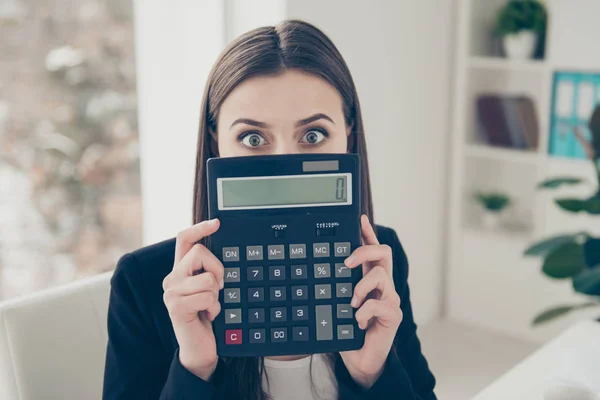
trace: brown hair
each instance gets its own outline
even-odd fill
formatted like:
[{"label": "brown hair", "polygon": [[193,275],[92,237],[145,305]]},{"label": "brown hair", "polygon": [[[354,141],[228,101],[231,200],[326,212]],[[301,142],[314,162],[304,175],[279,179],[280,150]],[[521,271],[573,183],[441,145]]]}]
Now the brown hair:
[{"label": "brown hair", "polygon": [[[230,43],[219,56],[209,75],[204,92],[201,108],[198,139],[193,209],[193,224],[208,219],[206,172],[206,162],[209,158],[218,156],[217,145],[215,138],[220,107],[231,91],[244,80],[257,75],[275,75],[290,70],[299,70],[320,77],[335,87],[341,96],[346,125],[351,129],[348,138],[348,152],[359,154],[361,162],[361,201],[362,213],[366,214],[373,224],[373,211],[366,146],[360,107],[355,86],[349,70],[339,51],[327,36],[315,26],[299,20],[287,20],[276,26],[257,28],[242,35]],[[224,361],[234,385],[227,386],[228,398],[260,399],[266,397],[261,387],[261,374],[265,368],[261,358],[232,358]]]}]

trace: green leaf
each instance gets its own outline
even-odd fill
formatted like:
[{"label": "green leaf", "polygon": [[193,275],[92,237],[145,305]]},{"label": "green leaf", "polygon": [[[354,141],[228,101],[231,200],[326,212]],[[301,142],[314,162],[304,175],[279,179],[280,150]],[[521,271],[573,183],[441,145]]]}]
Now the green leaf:
[{"label": "green leaf", "polygon": [[537,315],[533,321],[533,325],[538,325],[549,321],[556,318],[564,315],[570,312],[575,310],[587,308],[600,305],[599,303],[587,302],[589,303],[585,303],[577,305],[566,305],[554,307],[543,312]]},{"label": "green leaf", "polygon": [[562,177],[560,178],[552,178],[544,181],[538,184],[538,189],[555,188],[565,185],[574,185],[582,183],[583,179],[572,177]]},{"label": "green leaf", "polygon": [[573,277],[573,286],[574,290],[580,293],[588,295],[596,296],[600,296],[600,265],[583,270],[582,272],[577,275]]},{"label": "green leaf", "polygon": [[600,213],[600,197],[598,196],[594,196],[585,201],[585,210],[589,213],[593,215],[599,215]]},{"label": "green leaf", "polygon": [[568,242],[557,247],[550,252],[545,259],[541,270],[548,276],[552,278],[559,279],[569,278],[578,274],[585,268],[585,263],[583,249],[583,245],[573,242]]},{"label": "green leaf", "polygon": [[586,200],[576,199],[556,199],[555,201],[558,206],[567,211],[576,213],[586,209]]},{"label": "green leaf", "polygon": [[549,238],[539,242],[532,245],[525,251],[524,256],[540,256],[544,257],[551,251],[561,245],[568,243],[573,243],[576,239],[579,234],[570,234],[566,235],[561,235]]}]

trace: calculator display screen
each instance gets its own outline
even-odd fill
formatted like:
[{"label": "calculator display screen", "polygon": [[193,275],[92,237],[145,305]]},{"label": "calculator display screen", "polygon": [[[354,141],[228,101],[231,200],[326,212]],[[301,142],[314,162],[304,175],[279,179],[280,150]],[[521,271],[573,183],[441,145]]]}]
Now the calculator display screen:
[{"label": "calculator display screen", "polygon": [[219,210],[226,210],[296,207],[303,207],[352,204],[352,175],[348,173],[340,173],[336,174],[321,174],[301,175],[221,178],[217,178]]}]

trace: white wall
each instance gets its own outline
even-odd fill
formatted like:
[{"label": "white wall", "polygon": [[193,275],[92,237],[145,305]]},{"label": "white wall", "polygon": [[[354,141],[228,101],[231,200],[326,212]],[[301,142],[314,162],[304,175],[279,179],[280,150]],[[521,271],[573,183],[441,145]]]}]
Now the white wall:
[{"label": "white wall", "polygon": [[137,82],[138,88],[142,191],[144,220],[144,243],[148,244],[175,236],[178,231],[190,225],[192,221],[192,201],[196,148],[200,105],[206,77],[224,44],[223,9],[220,0],[142,0],[134,1],[135,9]]},{"label": "white wall", "polygon": [[287,11],[289,17],[306,19],[323,29],[332,39],[346,60],[357,86],[362,107],[368,146],[375,207],[376,223],[393,227],[397,232],[407,252],[411,266],[410,277],[413,304],[418,322],[423,323],[437,316],[440,311],[442,284],[444,213],[446,192],[445,177],[449,127],[449,97],[453,44],[454,21],[453,1],[443,0],[413,1],[400,1],[288,0]]}]

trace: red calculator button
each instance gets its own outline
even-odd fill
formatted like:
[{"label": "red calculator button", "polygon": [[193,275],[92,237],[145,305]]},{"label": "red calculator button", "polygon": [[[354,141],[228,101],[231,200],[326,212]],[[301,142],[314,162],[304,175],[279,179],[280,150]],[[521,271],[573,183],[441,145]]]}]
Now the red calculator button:
[{"label": "red calculator button", "polygon": [[226,339],[226,343],[227,345],[236,344],[242,344],[242,330],[240,329],[237,329],[233,330],[227,330],[225,331]]}]

